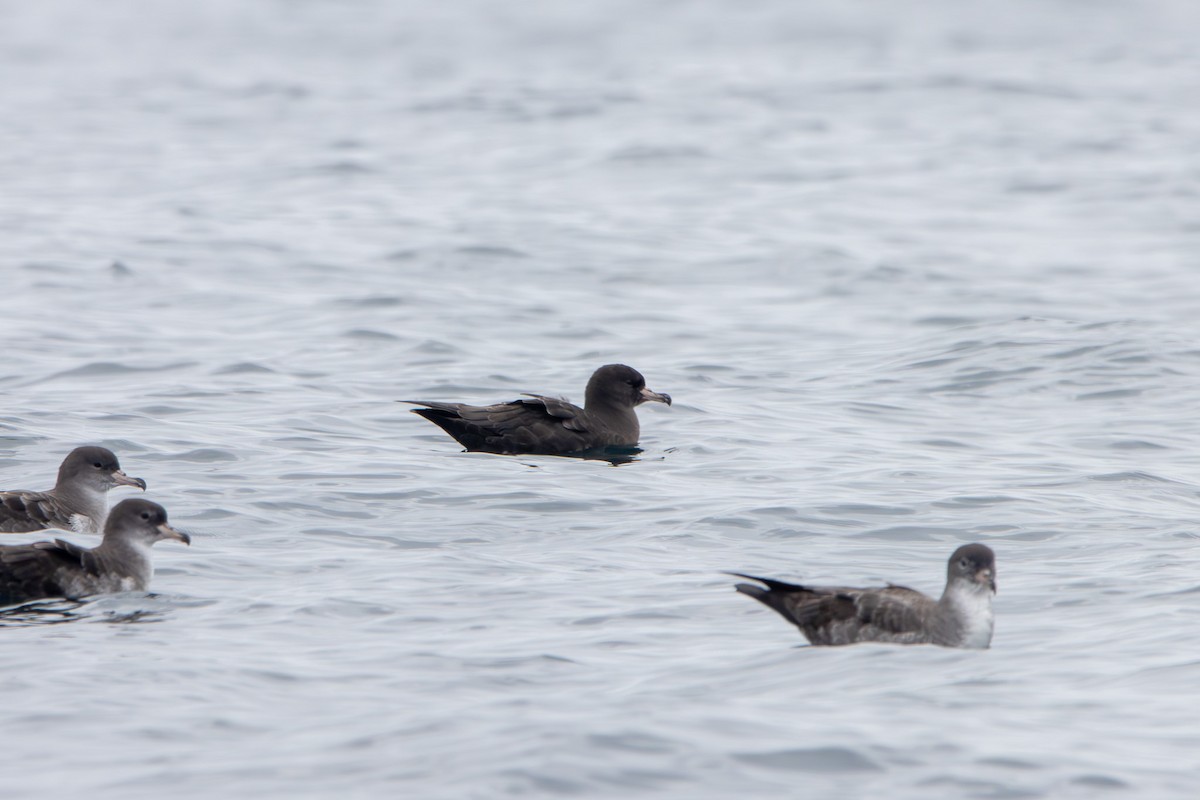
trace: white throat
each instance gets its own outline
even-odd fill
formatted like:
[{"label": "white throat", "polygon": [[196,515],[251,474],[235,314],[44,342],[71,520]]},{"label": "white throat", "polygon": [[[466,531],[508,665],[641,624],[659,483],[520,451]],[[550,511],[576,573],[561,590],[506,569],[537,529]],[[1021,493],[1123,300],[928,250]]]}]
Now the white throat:
[{"label": "white throat", "polygon": [[955,581],[947,588],[945,598],[954,609],[959,621],[963,647],[974,648],[987,648],[990,644],[994,627],[994,615],[992,607],[992,592],[983,586],[978,589]]},{"label": "white throat", "polygon": [[72,529],[80,533],[94,534],[102,532],[107,515],[107,495],[105,491],[89,487],[82,487],[72,494],[77,513],[71,516]]},{"label": "white throat", "polygon": [[139,539],[124,539],[117,544],[111,542],[104,546],[106,560],[114,574],[121,575],[121,590],[143,590],[149,586],[153,573],[151,554],[152,543]]}]

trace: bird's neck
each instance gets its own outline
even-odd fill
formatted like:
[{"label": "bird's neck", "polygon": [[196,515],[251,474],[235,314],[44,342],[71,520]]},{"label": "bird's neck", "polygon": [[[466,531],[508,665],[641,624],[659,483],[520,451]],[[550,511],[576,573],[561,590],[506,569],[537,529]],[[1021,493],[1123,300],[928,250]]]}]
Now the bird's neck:
[{"label": "bird's neck", "polygon": [[638,419],[633,406],[614,402],[603,396],[588,396],[585,401],[585,410],[590,416],[622,420],[623,426],[632,426],[635,431],[640,434]]},{"label": "bird's neck", "polygon": [[947,628],[946,633],[961,642],[958,646],[983,648],[989,646],[992,635],[994,622],[991,591],[985,586],[965,583],[961,581],[951,581],[947,586],[939,602],[943,624]]},{"label": "bird's neck", "polygon": [[132,581],[131,590],[143,591],[148,588],[153,572],[150,549],[150,544],[138,540],[107,538],[100,545],[91,551],[104,566],[106,571]]},{"label": "bird's neck", "polygon": [[55,496],[73,513],[73,517],[81,518],[73,521],[82,533],[94,533],[102,530],[107,514],[107,497],[104,491],[90,487],[69,485],[55,488]]}]

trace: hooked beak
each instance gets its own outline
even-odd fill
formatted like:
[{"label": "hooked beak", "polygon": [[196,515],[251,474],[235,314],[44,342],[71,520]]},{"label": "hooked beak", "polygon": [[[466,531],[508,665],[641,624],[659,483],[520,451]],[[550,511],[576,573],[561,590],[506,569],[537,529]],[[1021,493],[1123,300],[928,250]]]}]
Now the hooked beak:
[{"label": "hooked beak", "polygon": [[987,586],[993,594],[997,592],[995,579],[993,570],[989,568],[985,568],[976,572],[974,579],[977,583]]},{"label": "hooked beak", "polygon": [[162,539],[173,539],[181,542],[186,545],[190,546],[191,540],[190,536],[183,532],[173,528],[167,524],[164,523],[156,527]]},{"label": "hooked beak", "polygon": [[643,387],[640,392],[641,402],[650,401],[662,402],[669,406],[673,403],[669,394],[663,393],[658,393],[651,390],[647,387]]},{"label": "hooked beak", "polygon": [[147,489],[147,484],[143,479],[129,476],[121,470],[118,469],[112,473],[112,479],[115,485],[123,485],[136,487],[142,490]]}]

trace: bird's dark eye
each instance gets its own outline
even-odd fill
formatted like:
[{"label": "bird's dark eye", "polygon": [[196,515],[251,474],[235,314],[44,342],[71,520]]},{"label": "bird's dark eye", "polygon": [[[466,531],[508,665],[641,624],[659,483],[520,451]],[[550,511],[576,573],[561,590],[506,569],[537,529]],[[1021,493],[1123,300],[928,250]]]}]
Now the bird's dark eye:
[{"label": "bird's dark eye", "polygon": [[960,559],[960,566],[964,567],[964,568],[968,566],[968,560],[969,559],[964,558]]},{"label": "bird's dark eye", "polygon": [[95,462],[93,466],[98,469],[99,469],[103,468],[103,464],[99,462]]},{"label": "bird's dark eye", "polygon": [[140,517],[144,520],[148,520],[152,517],[151,516],[149,512],[141,512]]}]

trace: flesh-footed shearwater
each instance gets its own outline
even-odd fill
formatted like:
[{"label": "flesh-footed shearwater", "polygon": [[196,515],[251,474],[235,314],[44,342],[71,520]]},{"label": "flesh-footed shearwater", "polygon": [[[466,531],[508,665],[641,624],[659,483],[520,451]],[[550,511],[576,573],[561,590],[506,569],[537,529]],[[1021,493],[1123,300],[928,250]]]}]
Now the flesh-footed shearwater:
[{"label": "flesh-footed shearwater", "polygon": [[993,634],[992,595],[996,592],[994,552],[985,545],[976,543],[959,547],[948,560],[946,587],[940,599],[935,600],[915,590],[895,585],[877,588],[808,587],[739,573],[728,573],[762,583],[766,588],[748,584],[736,584],[736,590],[760,601],[797,626],[812,645],[841,645],[868,641],[907,644],[930,643],[946,647],[988,648]]},{"label": "flesh-footed shearwater", "polygon": [[117,485],[131,486],[145,490],[146,482],[140,478],[130,477],[121,470],[117,457],[107,448],[96,446],[83,446],[73,450],[61,463],[55,488],[43,492],[21,491],[0,491],[0,533],[25,532],[55,528],[85,533],[98,533],[103,529],[107,507],[106,493]]},{"label": "flesh-footed shearwater", "polygon": [[469,450],[503,454],[569,455],[599,448],[636,446],[640,435],[640,427],[634,408],[646,400],[672,404],[669,394],[650,391],[641,373],[626,365],[610,364],[596,369],[586,386],[584,409],[558,398],[529,394],[523,399],[487,406],[421,401],[402,401],[426,407],[411,410],[442,428]]},{"label": "flesh-footed shearwater", "polygon": [[150,548],[157,541],[170,538],[190,545],[190,536],[167,525],[167,513],[159,504],[143,499],[127,499],[116,505],[106,520],[101,545],[88,550],[62,540],[40,542],[29,545],[0,546],[0,607],[39,599],[59,597],[74,599],[96,594],[147,590],[153,573]]}]

